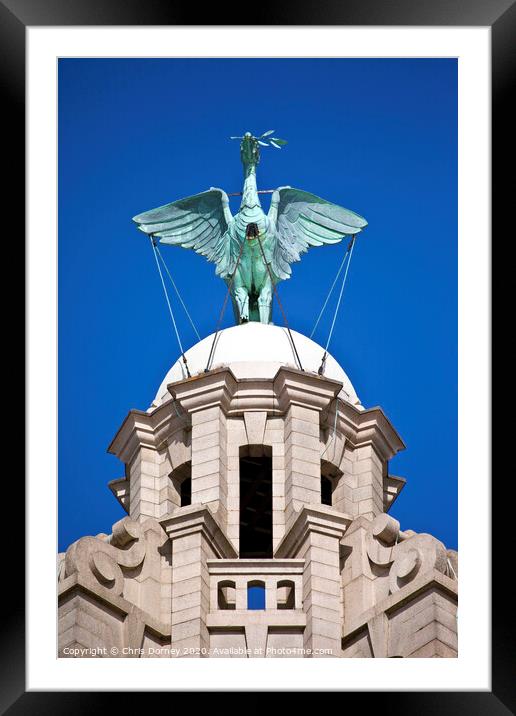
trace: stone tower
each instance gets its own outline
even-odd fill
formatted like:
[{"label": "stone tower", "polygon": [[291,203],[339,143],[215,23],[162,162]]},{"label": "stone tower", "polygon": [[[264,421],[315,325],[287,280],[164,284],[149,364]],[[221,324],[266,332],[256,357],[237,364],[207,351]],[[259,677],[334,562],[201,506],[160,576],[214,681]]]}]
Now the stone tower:
[{"label": "stone tower", "polygon": [[125,475],[108,485],[128,515],[114,525],[111,533],[81,538],[59,557],[59,656],[206,657],[455,657],[457,653],[457,555],[432,536],[401,529],[388,512],[406,481],[389,473],[389,460],[405,446],[381,408],[363,408],[345,371],[328,355],[323,375],[317,374],[324,349],[299,333],[292,333],[302,369],[298,365],[288,331],[276,326],[250,322],[218,333],[209,372],[205,371],[214,336],[202,340],[185,353],[192,378],[187,377],[181,359],[171,367],[148,411],[130,410],[108,449],[125,465]]}]

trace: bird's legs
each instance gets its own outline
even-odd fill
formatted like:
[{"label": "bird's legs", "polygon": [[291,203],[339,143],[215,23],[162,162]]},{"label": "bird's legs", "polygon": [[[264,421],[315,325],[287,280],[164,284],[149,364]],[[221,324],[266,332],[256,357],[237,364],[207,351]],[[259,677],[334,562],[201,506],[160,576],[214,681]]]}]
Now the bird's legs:
[{"label": "bird's legs", "polygon": [[235,287],[233,291],[234,299],[238,308],[239,314],[239,322],[241,323],[249,321],[249,296],[246,288],[242,286],[237,286],[239,287]]},{"label": "bird's legs", "polygon": [[270,324],[272,316],[272,283],[270,277],[267,276],[261,289],[258,299],[258,303],[260,322],[266,324]]}]

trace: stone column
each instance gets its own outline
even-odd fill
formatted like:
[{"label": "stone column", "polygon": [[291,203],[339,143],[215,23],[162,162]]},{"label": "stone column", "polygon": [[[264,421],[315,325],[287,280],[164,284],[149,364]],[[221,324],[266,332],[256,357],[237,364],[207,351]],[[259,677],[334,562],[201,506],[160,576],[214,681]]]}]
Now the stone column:
[{"label": "stone column", "polygon": [[247,437],[243,418],[239,417],[234,417],[227,420],[227,432],[228,436],[227,449],[227,536],[238,551],[240,547],[239,543],[240,525],[240,447],[247,444]]},{"label": "stone column", "polygon": [[248,581],[248,577],[237,577],[235,581],[235,609],[241,611],[247,610],[248,589],[247,585]]},{"label": "stone column", "polygon": [[192,413],[192,504],[207,504],[220,513],[222,523],[226,525],[227,503],[227,457],[226,448],[227,442],[226,417],[220,407],[216,406]]},{"label": "stone column", "polygon": [[341,383],[292,369],[281,368],[275,377],[274,386],[280,408],[285,412],[284,429],[285,454],[284,459],[285,481],[285,520],[287,533],[302,505],[321,504],[321,455],[320,432],[320,413],[340,391]]},{"label": "stone column", "polygon": [[269,417],[267,421],[264,438],[264,443],[271,446],[272,450],[272,496],[273,518],[273,554],[285,533],[285,461],[284,422],[283,417]]},{"label": "stone column", "polygon": [[142,521],[150,517],[160,517],[157,513],[159,505],[159,489],[158,485],[160,474],[160,468],[156,449],[141,447],[129,466],[130,493],[129,508],[129,514],[132,519]]},{"label": "stone column", "polygon": [[317,410],[294,405],[290,405],[285,418],[285,484],[286,524],[289,525],[294,517],[304,504],[320,504],[321,478],[319,428],[319,414]]},{"label": "stone column", "polygon": [[227,523],[228,495],[227,478],[227,422],[226,413],[238,383],[229,368],[224,368],[170,385],[168,389],[184,410],[191,415],[192,430],[191,443],[192,477],[192,504],[210,505],[213,511],[218,513],[220,523],[225,530]]},{"label": "stone column", "polygon": [[298,514],[291,528],[278,548],[276,557],[290,557],[303,558],[305,561],[302,592],[303,608],[307,618],[307,624],[304,634],[304,650],[325,650],[321,654],[305,653],[306,657],[340,657],[342,648],[341,588],[340,571],[340,540],[352,519],[325,506],[304,506]]},{"label": "stone column", "polygon": [[356,485],[353,491],[353,514],[358,517],[363,515],[371,519],[384,512],[383,478],[386,467],[373,445],[369,444],[362,447],[357,447],[354,453],[353,474],[356,478]]},{"label": "stone column", "polygon": [[405,447],[402,440],[380,408],[374,408],[360,411],[344,401],[339,401],[339,419],[337,423],[337,430],[345,439],[345,445],[339,468],[342,473],[334,497],[336,508],[356,517],[363,516],[371,520],[384,511],[384,484],[388,478],[388,461],[396,454]]},{"label": "stone column", "polygon": [[276,610],[278,597],[277,582],[278,580],[276,575],[270,577],[266,577],[265,582],[265,598],[266,602],[265,607],[266,610]]},{"label": "stone column", "polygon": [[225,536],[222,529],[215,516],[207,505],[198,506],[192,505],[162,520],[161,524],[172,542],[172,588],[171,611],[171,646],[180,650],[179,656],[196,657],[205,657],[209,655],[209,635],[206,623],[210,607],[210,584],[207,560],[215,558],[235,558],[237,554]]}]

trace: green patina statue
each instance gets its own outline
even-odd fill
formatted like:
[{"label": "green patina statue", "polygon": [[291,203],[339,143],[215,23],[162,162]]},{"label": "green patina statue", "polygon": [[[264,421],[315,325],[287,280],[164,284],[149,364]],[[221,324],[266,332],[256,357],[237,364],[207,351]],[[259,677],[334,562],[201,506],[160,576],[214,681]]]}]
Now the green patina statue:
[{"label": "green patina statue", "polygon": [[353,212],[331,203],[313,194],[286,186],[280,187],[273,192],[269,212],[265,214],[260,203],[256,180],[256,168],[260,159],[259,146],[271,146],[279,148],[287,142],[274,137],[271,130],[256,138],[248,132],[240,139],[241,158],[244,168],[244,183],[240,208],[235,217],[230,212],[228,195],[221,189],[212,187],[207,191],[134,216],[139,229],[161,243],[193,249],[216,265],[216,274],[223,278],[231,292],[236,322],[259,321],[266,324],[271,323],[273,286],[291,276],[290,264],[300,260],[300,256],[311,247],[337,243],[347,236],[354,236],[367,225],[366,220]]}]

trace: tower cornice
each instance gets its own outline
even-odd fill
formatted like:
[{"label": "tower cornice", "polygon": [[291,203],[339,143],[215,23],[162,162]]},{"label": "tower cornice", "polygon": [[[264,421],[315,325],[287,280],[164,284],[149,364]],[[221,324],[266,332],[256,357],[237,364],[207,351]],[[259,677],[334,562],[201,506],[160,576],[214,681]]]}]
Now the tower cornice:
[{"label": "tower cornice", "polygon": [[169,385],[168,389],[174,399],[178,401],[187,414],[219,406],[226,414],[238,387],[238,382],[230,368],[225,367],[212,370]]},{"label": "tower cornice", "polygon": [[177,512],[160,519],[159,522],[169,538],[173,540],[200,532],[205,537],[218,559],[234,559],[238,557],[238,553],[224,531],[217,518],[208,505],[199,504],[184,508]]},{"label": "tower cornice", "polygon": [[175,410],[173,401],[171,400],[151,412],[147,412],[136,409],[130,410],[108,447],[107,451],[116,456],[126,464],[130,462],[137,450],[143,447],[155,450],[160,449],[169,435],[174,432],[185,428],[185,418]]},{"label": "tower cornice", "polygon": [[371,445],[383,460],[389,460],[406,447],[401,437],[380,407],[374,407],[369,409],[359,410],[342,400],[339,404],[339,416],[337,427],[354,448]]},{"label": "tower cornice", "polygon": [[342,383],[337,381],[314,374],[291,368],[281,367],[273,380],[273,389],[277,397],[280,409],[284,412],[292,405],[296,405],[320,411],[328,407],[330,403],[342,390]]},{"label": "tower cornice", "polygon": [[321,505],[315,506],[303,506],[296,517],[291,527],[279,545],[275,553],[275,558],[292,558],[297,555],[308,534],[313,532],[341,539],[349,526],[353,522],[353,518],[332,508]]},{"label": "tower cornice", "polygon": [[[342,382],[289,367],[282,366],[272,379],[237,379],[230,367],[222,367],[167,385],[172,399],[149,412],[134,409],[129,412],[108,448],[108,452],[115,455],[127,464],[138,449],[144,447],[155,449],[162,447],[171,433],[189,426],[189,416],[193,413],[218,406],[227,416],[239,416],[249,411],[266,411],[268,415],[283,415],[292,404],[321,412],[321,423],[328,421],[325,413],[342,389]],[[405,444],[381,408],[377,407],[360,410],[342,398],[339,402],[339,414],[336,427],[353,448],[371,445],[383,460],[388,460],[405,448]],[[178,415],[178,404],[184,412]]]}]

